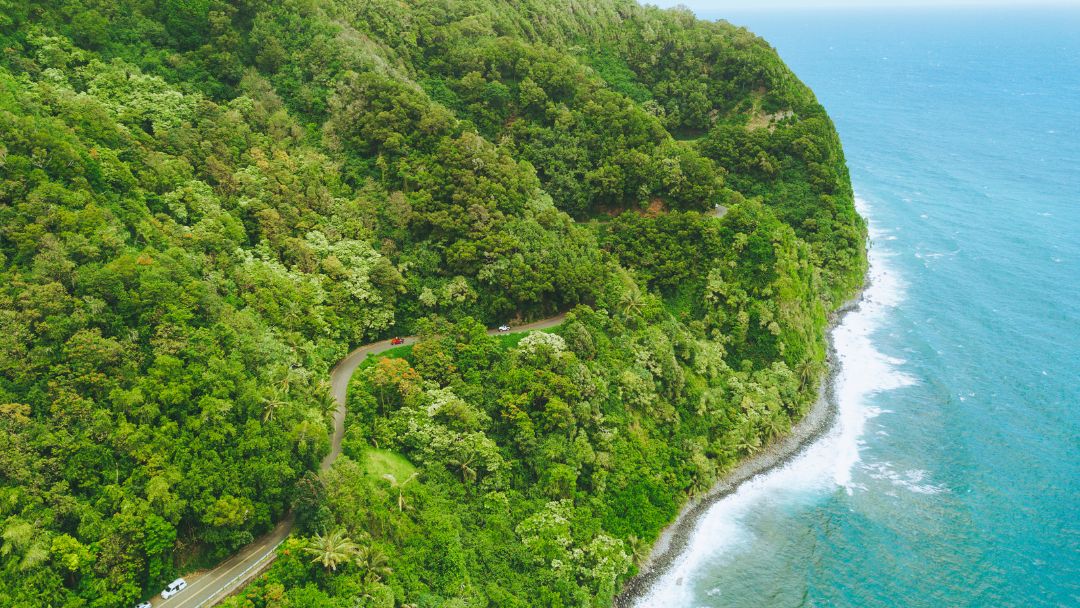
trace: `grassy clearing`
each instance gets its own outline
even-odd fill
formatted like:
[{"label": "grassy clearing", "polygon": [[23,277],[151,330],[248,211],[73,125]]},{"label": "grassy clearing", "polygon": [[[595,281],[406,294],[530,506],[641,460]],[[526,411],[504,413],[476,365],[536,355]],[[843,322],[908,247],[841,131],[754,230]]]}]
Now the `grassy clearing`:
[{"label": "grassy clearing", "polygon": [[357,369],[358,371],[366,369],[374,365],[376,361],[382,358],[402,358],[412,362],[411,353],[412,355],[413,345],[404,345],[389,349],[378,354],[371,356],[370,355],[361,362]]},{"label": "grassy clearing", "polygon": [[370,448],[363,454],[362,463],[366,473],[372,477],[381,479],[384,474],[390,474],[401,483],[416,471],[416,467],[403,456],[395,452],[381,449]]},{"label": "grassy clearing", "polygon": [[501,346],[504,350],[516,347],[519,342],[530,332],[517,332],[519,333],[499,334],[495,336]]}]

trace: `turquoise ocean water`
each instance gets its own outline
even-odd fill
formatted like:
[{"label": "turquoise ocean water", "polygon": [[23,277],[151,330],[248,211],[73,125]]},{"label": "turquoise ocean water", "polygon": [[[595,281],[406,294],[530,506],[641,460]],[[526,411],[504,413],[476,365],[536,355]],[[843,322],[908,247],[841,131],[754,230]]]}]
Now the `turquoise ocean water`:
[{"label": "turquoise ocean water", "polygon": [[834,335],[842,368],[837,383],[839,417],[835,428],[786,467],[758,478],[715,506],[700,523],[690,547],[639,606],[1080,606],[1080,9],[970,9],[949,10],[726,14],[770,41],[831,112],[843,140],[860,207],[871,223],[872,285],[860,310],[848,316]]}]

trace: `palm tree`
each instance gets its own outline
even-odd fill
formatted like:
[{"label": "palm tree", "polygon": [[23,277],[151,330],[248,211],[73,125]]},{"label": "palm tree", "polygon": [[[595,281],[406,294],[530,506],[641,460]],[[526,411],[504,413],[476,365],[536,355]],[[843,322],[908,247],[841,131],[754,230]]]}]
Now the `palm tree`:
[{"label": "palm tree", "polygon": [[335,572],[338,566],[356,558],[359,550],[358,545],[348,538],[343,528],[339,528],[326,535],[317,534],[308,540],[306,546],[302,548],[303,552],[313,555],[312,563],[319,563],[324,567]]},{"label": "palm tree", "polygon": [[460,459],[452,459],[448,461],[449,464],[458,469],[462,477],[464,483],[468,483],[476,480],[477,476],[477,471],[471,466],[475,461],[476,457],[474,453],[468,456],[468,458]]},{"label": "palm tree", "polygon": [[799,362],[796,367],[796,375],[799,382],[799,390],[801,391],[813,385],[818,376],[818,366],[812,359],[808,358]]},{"label": "palm tree", "polygon": [[361,573],[361,577],[364,582],[368,584],[378,582],[392,573],[392,569],[388,566],[388,558],[382,551],[377,548],[370,545],[359,546],[355,554],[355,563]]},{"label": "palm tree", "polygon": [[414,472],[404,481],[399,483],[395,476],[389,473],[383,474],[382,477],[390,483],[391,489],[397,489],[398,493],[398,504],[399,512],[403,511],[406,505],[405,502],[403,492],[406,485],[418,476],[418,472]]},{"label": "palm tree", "polygon": [[704,473],[698,472],[693,477],[691,483],[686,492],[688,496],[693,497],[707,490],[711,487]]},{"label": "palm tree", "polygon": [[276,412],[284,408],[286,404],[279,390],[275,388],[271,388],[268,396],[263,399],[264,408],[263,419],[264,423],[274,420]]},{"label": "palm tree", "polygon": [[642,564],[649,554],[649,546],[635,535],[631,535],[625,540],[631,552],[633,563]]},{"label": "palm tree", "polygon": [[298,363],[294,363],[285,368],[280,378],[277,382],[277,386],[283,393],[288,394],[291,390],[293,384],[303,380],[305,373]]},{"label": "palm tree", "polygon": [[315,395],[321,408],[322,414],[327,417],[332,416],[339,406],[339,404],[332,392],[332,385],[327,379],[323,378],[318,380],[315,384]]},{"label": "palm tree", "polygon": [[14,561],[17,554],[21,554],[19,561],[19,571],[26,571],[34,568],[47,560],[49,556],[49,548],[43,541],[44,536],[32,524],[17,517],[11,517],[6,523],[0,535],[0,557],[9,558]]},{"label": "palm tree", "polygon": [[630,320],[642,312],[644,308],[644,296],[640,290],[636,285],[630,285],[620,298],[620,304],[622,314]]},{"label": "palm tree", "polygon": [[738,442],[736,446],[738,450],[748,454],[756,452],[761,447],[761,439],[752,423],[746,421],[739,429]]},{"label": "palm tree", "polygon": [[769,438],[773,439],[785,433],[788,429],[787,420],[780,409],[775,409],[768,414],[764,420],[764,430]]}]

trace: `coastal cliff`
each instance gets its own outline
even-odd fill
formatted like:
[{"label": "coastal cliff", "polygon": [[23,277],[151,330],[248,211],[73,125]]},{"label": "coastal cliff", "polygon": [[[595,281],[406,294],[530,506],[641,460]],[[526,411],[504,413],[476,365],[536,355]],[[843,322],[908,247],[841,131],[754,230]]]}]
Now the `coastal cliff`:
[{"label": "coastal cliff", "polygon": [[[839,137],[824,110],[768,44],[743,28],[623,1],[203,2],[45,2],[9,7],[0,23],[0,437],[0,605],[123,606],[149,596],[178,574],[216,564],[290,516],[297,526],[265,573],[226,606],[609,606],[682,507],[789,429],[812,408],[825,370],[827,319],[861,284],[866,267],[865,226],[857,214]],[[320,473],[336,409],[327,380],[334,365],[357,345],[413,333],[418,340],[360,365],[349,385],[340,459]],[[562,324],[531,333],[491,334],[486,328],[565,314]]]}]

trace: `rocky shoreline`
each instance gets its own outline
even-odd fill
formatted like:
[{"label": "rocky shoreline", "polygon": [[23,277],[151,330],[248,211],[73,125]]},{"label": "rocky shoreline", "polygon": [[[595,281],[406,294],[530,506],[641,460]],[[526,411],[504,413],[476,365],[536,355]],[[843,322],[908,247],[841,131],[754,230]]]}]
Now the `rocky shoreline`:
[{"label": "rocky shoreline", "polygon": [[858,309],[868,284],[864,284],[858,293],[842,306],[832,313],[827,330],[828,350],[826,360],[828,371],[824,381],[819,388],[817,399],[808,413],[794,425],[788,434],[769,443],[759,452],[741,462],[718,481],[709,491],[687,503],[674,521],[662,531],[638,573],[626,583],[612,605],[616,608],[631,608],[671,566],[679,555],[684,552],[699,520],[715,503],[734,492],[745,482],[789,462],[834,425],[837,409],[834,392],[835,379],[839,370],[835,364],[836,358],[832,333],[848,313]]}]

